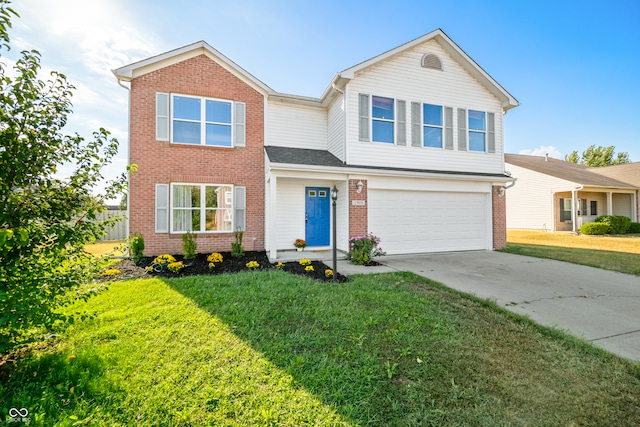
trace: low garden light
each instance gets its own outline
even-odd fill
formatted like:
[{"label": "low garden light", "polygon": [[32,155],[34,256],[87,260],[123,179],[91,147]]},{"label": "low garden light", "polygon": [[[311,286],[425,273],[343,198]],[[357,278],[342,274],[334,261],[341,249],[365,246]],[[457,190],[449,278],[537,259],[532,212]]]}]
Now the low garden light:
[{"label": "low garden light", "polygon": [[333,270],[332,281],[336,281],[337,269],[337,233],[336,206],[336,202],[338,198],[338,194],[339,190],[337,188],[335,184],[331,190],[331,195],[333,214]]}]

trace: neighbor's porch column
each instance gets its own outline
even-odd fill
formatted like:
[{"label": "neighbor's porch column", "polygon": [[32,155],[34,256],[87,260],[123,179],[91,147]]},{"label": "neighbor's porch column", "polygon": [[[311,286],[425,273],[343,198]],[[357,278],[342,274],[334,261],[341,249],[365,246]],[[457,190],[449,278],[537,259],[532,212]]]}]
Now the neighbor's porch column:
[{"label": "neighbor's porch column", "polygon": [[572,190],[572,222],[573,232],[576,233],[577,231],[577,222],[578,218],[577,213],[579,207],[578,206],[577,190]]},{"label": "neighbor's porch column", "polygon": [[606,215],[613,215],[612,210],[613,212],[612,201],[612,192],[607,192],[607,210]]},{"label": "neighbor's porch column", "polygon": [[276,232],[277,214],[276,216],[277,208],[277,177],[271,174],[269,182],[269,191],[268,195],[269,199],[268,214],[268,222],[267,226],[269,231],[269,259],[274,260],[277,258]]}]

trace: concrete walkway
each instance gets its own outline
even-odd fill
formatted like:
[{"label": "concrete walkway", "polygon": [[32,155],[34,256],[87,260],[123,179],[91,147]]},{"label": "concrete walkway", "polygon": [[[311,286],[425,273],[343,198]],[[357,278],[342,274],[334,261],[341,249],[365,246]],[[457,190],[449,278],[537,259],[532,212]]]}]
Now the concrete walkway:
[{"label": "concrete walkway", "polygon": [[499,305],[516,313],[522,314],[543,325],[557,328],[586,339],[611,352],[634,361],[640,361],[640,277],[562,262],[489,251],[468,252],[416,255],[387,256],[376,259],[384,265],[377,267],[366,267],[354,266],[344,260],[338,261],[338,271],[345,275],[394,271],[408,271],[442,283],[452,288],[494,301]]}]

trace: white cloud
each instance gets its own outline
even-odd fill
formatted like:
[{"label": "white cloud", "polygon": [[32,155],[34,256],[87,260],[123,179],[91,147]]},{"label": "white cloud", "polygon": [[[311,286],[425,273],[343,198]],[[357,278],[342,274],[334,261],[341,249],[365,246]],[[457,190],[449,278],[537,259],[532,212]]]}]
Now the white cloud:
[{"label": "white cloud", "polygon": [[544,156],[548,154],[550,157],[563,160],[564,156],[562,152],[559,151],[556,147],[552,146],[541,146],[531,150],[527,149],[520,150],[518,154],[537,156]]}]

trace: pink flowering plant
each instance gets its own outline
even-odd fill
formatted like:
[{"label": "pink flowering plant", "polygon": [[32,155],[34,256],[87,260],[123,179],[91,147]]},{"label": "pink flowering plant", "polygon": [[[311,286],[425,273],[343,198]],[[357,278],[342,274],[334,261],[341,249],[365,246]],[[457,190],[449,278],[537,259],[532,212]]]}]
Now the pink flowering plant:
[{"label": "pink flowering plant", "polygon": [[366,265],[371,263],[374,257],[386,255],[385,254],[380,246],[380,238],[370,233],[366,235],[353,237],[349,239],[349,250],[347,257],[353,264],[360,265]]}]

